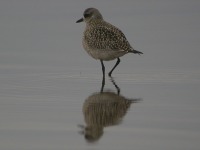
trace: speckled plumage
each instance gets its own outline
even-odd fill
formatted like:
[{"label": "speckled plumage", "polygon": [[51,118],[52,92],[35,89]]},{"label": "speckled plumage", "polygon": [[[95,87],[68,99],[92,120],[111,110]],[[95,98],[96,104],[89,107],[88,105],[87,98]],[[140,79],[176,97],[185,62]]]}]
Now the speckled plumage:
[{"label": "speckled plumage", "polygon": [[127,53],[132,51],[133,49],[130,45],[125,36],[119,29],[108,23],[103,20],[95,20],[88,23],[87,22],[86,28],[84,32],[83,41],[82,40],[84,48],[93,58],[97,59],[108,60],[112,60],[122,56]]},{"label": "speckled plumage", "polygon": [[[85,16],[76,22],[78,23],[83,21],[86,23],[86,27],[83,35],[83,39],[82,41],[84,49],[88,52],[89,55],[96,59],[99,59],[103,65],[103,61],[107,61],[112,60],[117,58],[118,60],[116,64],[113,68],[109,74],[110,77],[112,72],[119,63],[120,61],[119,57],[120,57],[128,53],[144,54],[141,52],[133,49],[120,29],[105,21],[104,20],[100,12],[95,8],[89,8],[84,11],[83,16]],[[101,68],[104,69],[104,66]]]}]

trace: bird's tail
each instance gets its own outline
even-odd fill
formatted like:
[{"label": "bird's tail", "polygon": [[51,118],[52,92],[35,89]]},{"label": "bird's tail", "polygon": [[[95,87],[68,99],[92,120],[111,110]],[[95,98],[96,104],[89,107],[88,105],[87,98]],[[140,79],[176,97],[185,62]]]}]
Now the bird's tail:
[{"label": "bird's tail", "polygon": [[139,54],[143,54],[144,53],[133,49],[134,50],[130,51],[132,53],[141,55]]}]

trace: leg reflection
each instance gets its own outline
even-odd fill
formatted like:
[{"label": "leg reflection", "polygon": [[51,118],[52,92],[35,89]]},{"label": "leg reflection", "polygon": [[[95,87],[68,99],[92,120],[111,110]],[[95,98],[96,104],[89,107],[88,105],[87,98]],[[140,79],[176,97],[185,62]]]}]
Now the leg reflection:
[{"label": "leg reflection", "polygon": [[113,77],[111,75],[110,79],[113,84],[117,90],[117,94],[119,95],[120,93],[120,89],[116,83]]},{"label": "leg reflection", "polygon": [[[120,89],[118,85],[116,83],[113,77],[111,75],[110,80],[113,84],[115,87],[117,91],[118,96],[120,93]],[[104,88],[105,84],[105,77],[103,76],[102,80],[101,91],[99,92],[103,93]]]}]

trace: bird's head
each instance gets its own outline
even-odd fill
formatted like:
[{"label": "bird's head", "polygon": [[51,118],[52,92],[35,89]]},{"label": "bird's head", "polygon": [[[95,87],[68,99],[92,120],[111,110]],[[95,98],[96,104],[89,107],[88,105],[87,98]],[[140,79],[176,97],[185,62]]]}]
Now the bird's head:
[{"label": "bird's head", "polygon": [[84,17],[80,19],[75,22],[78,23],[83,22],[83,21],[87,23],[93,20],[98,19],[103,19],[102,15],[101,14],[98,9],[94,8],[88,8],[84,11],[83,16]]}]

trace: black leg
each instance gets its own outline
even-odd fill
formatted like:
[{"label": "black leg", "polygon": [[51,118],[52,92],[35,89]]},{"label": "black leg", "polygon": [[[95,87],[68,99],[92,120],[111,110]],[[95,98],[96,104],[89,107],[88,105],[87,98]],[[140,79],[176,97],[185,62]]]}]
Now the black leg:
[{"label": "black leg", "polygon": [[113,84],[117,90],[117,94],[119,95],[120,93],[120,89],[116,83],[113,77],[110,77],[110,79]]},{"label": "black leg", "polygon": [[102,60],[100,60],[102,68],[103,77],[102,80],[102,84],[101,91],[102,93],[104,88],[105,82],[105,68]]},{"label": "black leg", "polygon": [[112,69],[109,73],[108,76],[109,74],[110,78],[113,71],[117,66],[120,62],[120,60],[121,59],[117,58],[117,62],[116,63]]}]

